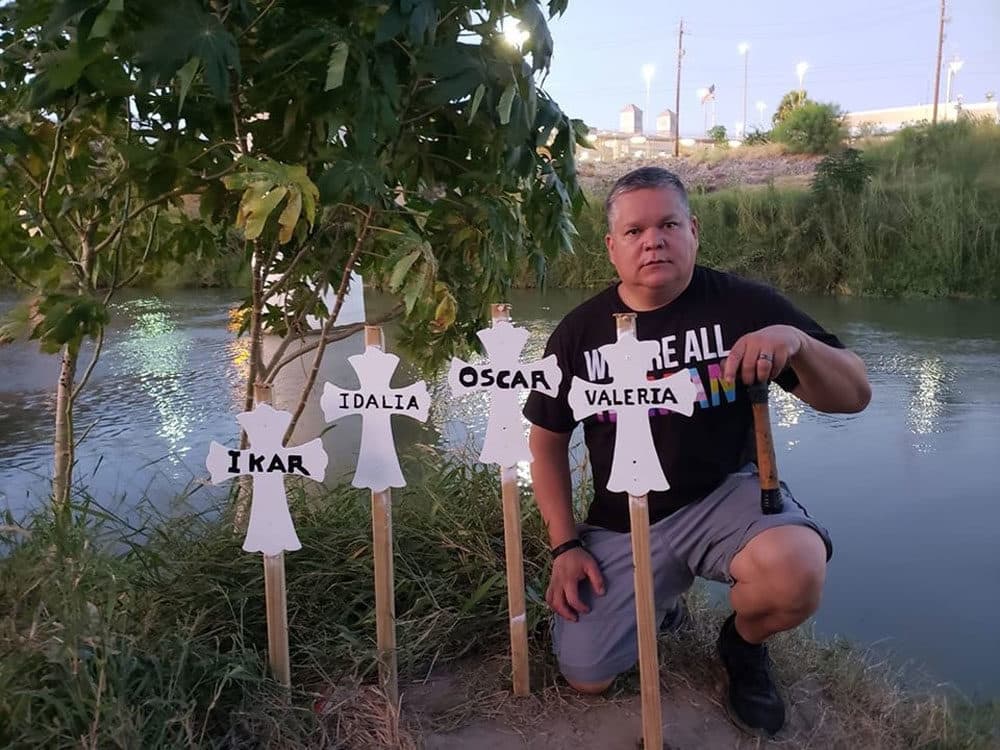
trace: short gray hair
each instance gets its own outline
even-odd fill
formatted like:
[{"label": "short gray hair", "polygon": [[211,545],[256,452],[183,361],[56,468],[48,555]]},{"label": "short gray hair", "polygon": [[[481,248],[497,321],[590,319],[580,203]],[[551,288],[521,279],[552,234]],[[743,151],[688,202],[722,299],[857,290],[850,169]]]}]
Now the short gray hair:
[{"label": "short gray hair", "polygon": [[690,210],[687,191],[682,181],[675,173],[660,167],[646,166],[631,171],[619,178],[612,187],[605,201],[605,214],[609,229],[611,224],[611,214],[615,202],[621,195],[641,189],[671,189],[676,192],[686,213],[690,216]]}]

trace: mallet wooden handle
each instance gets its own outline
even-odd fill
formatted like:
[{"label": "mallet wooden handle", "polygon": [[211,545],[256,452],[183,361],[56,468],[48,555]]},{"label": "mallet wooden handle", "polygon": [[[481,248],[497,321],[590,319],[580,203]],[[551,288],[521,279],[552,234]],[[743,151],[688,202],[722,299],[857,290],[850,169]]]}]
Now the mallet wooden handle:
[{"label": "mallet wooden handle", "polygon": [[769,413],[768,394],[769,382],[751,384],[747,389],[752,406],[761,492],[761,509],[763,514],[773,514],[780,513],[783,507]]}]

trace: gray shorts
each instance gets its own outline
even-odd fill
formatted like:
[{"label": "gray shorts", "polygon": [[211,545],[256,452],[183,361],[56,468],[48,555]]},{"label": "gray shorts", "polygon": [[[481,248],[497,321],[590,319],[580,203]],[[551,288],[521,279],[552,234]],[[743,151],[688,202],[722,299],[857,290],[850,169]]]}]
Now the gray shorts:
[{"label": "gray shorts", "polygon": [[[711,494],[652,525],[650,529],[650,544],[658,625],[676,604],[677,598],[691,586],[696,576],[733,585],[729,570],[733,557],[756,535],[769,528],[786,525],[800,525],[812,528],[820,535],[826,547],[828,561],[832,555],[832,543],[828,531],[813,520],[782,483],[784,507],[780,514],[762,515],[760,508],[760,488],[756,468],[751,465],[731,475]],[[581,539],[600,566],[605,582],[605,595],[595,597],[587,580],[580,582],[580,598],[591,609],[574,623],[553,614],[553,647],[564,677],[577,682],[602,682],[630,669],[637,661],[633,565],[630,534],[616,532],[582,523],[578,528]]]}]

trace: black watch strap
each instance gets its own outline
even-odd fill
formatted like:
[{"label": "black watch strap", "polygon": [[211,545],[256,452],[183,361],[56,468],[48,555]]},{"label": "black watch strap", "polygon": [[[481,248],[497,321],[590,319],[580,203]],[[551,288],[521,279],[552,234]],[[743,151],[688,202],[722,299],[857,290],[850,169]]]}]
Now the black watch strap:
[{"label": "black watch strap", "polygon": [[573,538],[559,545],[551,550],[551,556],[553,560],[562,554],[572,549],[579,548],[583,548],[583,542],[578,538]]}]

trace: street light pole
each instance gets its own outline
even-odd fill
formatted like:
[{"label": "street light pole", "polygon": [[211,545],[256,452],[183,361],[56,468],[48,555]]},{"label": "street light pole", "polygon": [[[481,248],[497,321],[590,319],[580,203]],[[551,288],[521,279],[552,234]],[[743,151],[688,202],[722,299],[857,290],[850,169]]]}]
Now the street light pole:
[{"label": "street light pole", "polygon": [[744,42],[739,45],[738,49],[744,60],[744,75],[743,98],[743,123],[741,136],[745,137],[747,118],[748,77],[748,58],[749,44]]},{"label": "street light pole", "polygon": [[764,125],[763,120],[764,112],[766,105],[764,101],[758,100],[756,103],[756,107],[758,111],[759,116],[758,121],[760,129],[763,129]]},{"label": "street light pole", "polygon": [[956,74],[960,71],[964,64],[964,61],[955,56],[948,64],[948,75],[946,93],[946,104],[950,103],[951,99],[953,79]]},{"label": "street light pole", "polygon": [[[642,74],[645,81],[645,116],[650,117],[649,107],[650,109],[650,89],[653,76],[655,72],[655,65],[648,63],[642,66]],[[643,133],[646,129],[646,122],[644,119],[643,126]]]},{"label": "street light pole", "polygon": [[674,136],[674,157],[679,157],[679,142],[680,138],[679,123],[680,97],[681,75],[681,66],[684,53],[683,46],[683,41],[684,29],[683,18],[681,17],[679,26],[678,43],[676,84],[675,97]]},{"label": "street light pole", "polygon": [[796,65],[796,72],[799,80],[800,106],[803,102],[805,97],[804,90],[804,77],[809,68],[809,63],[802,61]]}]

